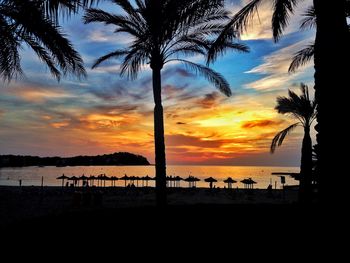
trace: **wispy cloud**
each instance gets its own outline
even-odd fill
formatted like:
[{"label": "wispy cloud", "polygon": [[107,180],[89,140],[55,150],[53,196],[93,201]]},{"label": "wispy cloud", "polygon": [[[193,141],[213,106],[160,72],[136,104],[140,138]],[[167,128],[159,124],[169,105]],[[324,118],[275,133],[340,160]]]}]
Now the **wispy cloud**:
[{"label": "wispy cloud", "polygon": [[242,124],[242,128],[249,129],[260,127],[268,127],[279,126],[284,121],[267,120],[254,120],[245,122]]},{"label": "wispy cloud", "polygon": [[55,87],[31,86],[12,86],[3,90],[6,94],[16,97],[28,102],[39,103],[44,102],[50,100],[58,100],[66,98],[71,98],[75,96],[74,94],[69,92],[66,90],[59,87]]},{"label": "wispy cloud", "polygon": [[244,73],[262,75],[263,77],[253,82],[246,84],[246,88],[251,88],[257,90],[265,91],[272,90],[284,89],[287,83],[293,83],[297,81],[300,75],[312,68],[312,62],[303,67],[303,71],[299,71],[293,74],[288,73],[288,69],[292,60],[293,55],[311,41],[311,39],[306,39],[278,50],[264,57],[263,58],[263,63]]},{"label": "wispy cloud", "polygon": [[125,45],[129,44],[134,40],[132,36],[130,34],[124,33],[119,33],[117,34],[113,31],[115,30],[112,26],[101,28],[102,27],[96,28],[95,27],[89,31],[87,38],[87,41],[91,42],[104,43],[108,43],[112,45],[118,46],[119,45]]}]

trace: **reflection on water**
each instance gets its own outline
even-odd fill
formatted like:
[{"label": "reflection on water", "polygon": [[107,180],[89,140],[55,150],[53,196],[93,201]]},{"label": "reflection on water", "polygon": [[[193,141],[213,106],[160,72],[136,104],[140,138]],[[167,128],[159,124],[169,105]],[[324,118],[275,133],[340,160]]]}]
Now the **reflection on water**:
[{"label": "reflection on water", "polygon": [[[19,185],[19,180],[22,180],[22,186],[35,185],[40,185],[42,176],[44,179],[44,185],[49,186],[60,186],[62,181],[55,179],[64,173],[67,176],[81,176],[83,173],[85,176],[105,174],[109,177],[112,176],[122,177],[125,173],[129,176],[144,176],[148,175],[153,177],[155,173],[155,166],[79,166],[75,167],[35,167],[13,168],[0,168],[0,185]],[[222,181],[228,177],[231,177],[239,182],[233,186],[242,188],[243,184],[238,181],[251,177],[257,183],[255,188],[266,188],[271,181],[274,187],[276,184],[279,189],[281,185],[279,176],[271,175],[272,172],[299,172],[299,167],[294,167],[240,166],[179,166],[169,165],[167,168],[167,175],[178,176],[185,178],[190,175],[200,178],[202,180],[197,183],[197,187],[209,187],[203,180],[208,177],[213,177],[218,179],[217,187],[224,187],[225,185]],[[286,185],[294,185],[298,182],[289,177],[286,177]],[[124,186],[124,181],[118,181],[116,186]],[[187,182],[181,182],[181,187],[187,187]],[[150,186],[154,186],[154,181],[150,181]],[[106,186],[110,185],[110,181],[106,181]]]}]

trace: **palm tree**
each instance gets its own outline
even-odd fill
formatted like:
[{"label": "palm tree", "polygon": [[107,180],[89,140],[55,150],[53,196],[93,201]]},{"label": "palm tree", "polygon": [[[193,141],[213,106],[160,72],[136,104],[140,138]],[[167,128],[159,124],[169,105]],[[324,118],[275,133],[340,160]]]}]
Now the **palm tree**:
[{"label": "palm tree", "polygon": [[[314,48],[315,88],[315,98],[318,106],[316,119],[318,124],[315,127],[317,133],[316,138],[318,146],[319,178],[320,194],[322,202],[335,201],[339,201],[339,195],[347,189],[337,190],[339,186],[329,184],[338,180],[326,180],[327,176],[337,174],[341,175],[346,173],[343,166],[338,164],[345,160],[339,160],[339,158],[345,158],[334,153],[341,151],[333,141],[337,136],[337,132],[333,125],[335,117],[339,123],[347,117],[336,110],[339,105],[347,105],[348,101],[347,96],[338,97],[335,92],[326,92],[331,87],[344,87],[348,86],[350,82],[347,65],[350,60],[350,36],[346,19],[346,10],[349,10],[350,0],[340,0],[331,3],[323,0],[313,0],[314,11],[316,18],[316,34]],[[284,30],[288,24],[289,18],[293,13],[296,7],[301,0],[251,0],[248,4],[232,17],[230,21],[212,46],[208,56],[208,64],[215,56],[216,52],[220,51],[220,47],[221,43],[246,30],[249,23],[256,13],[262,2],[268,1],[273,5],[272,25],[273,37],[276,42],[280,39]],[[348,184],[342,184],[343,187]],[[348,178],[342,178],[348,180]]]},{"label": "palm tree", "polygon": [[277,105],[275,108],[278,112],[278,113],[290,115],[298,121],[276,134],[271,143],[271,153],[274,153],[276,147],[281,146],[286,136],[296,128],[302,126],[304,130],[304,135],[302,143],[300,174],[300,184],[299,197],[300,201],[309,201],[311,194],[312,172],[313,165],[312,158],[312,141],[310,135],[310,128],[316,116],[316,102],[310,99],[308,88],[305,84],[301,83],[301,90],[302,94],[299,96],[289,89],[289,97],[277,97]]},{"label": "palm tree", "polygon": [[[296,70],[310,61],[314,58],[315,47],[315,43],[313,42],[297,52],[293,55],[292,61],[288,70],[291,73],[295,72]],[[303,15],[305,17],[304,18],[301,22],[300,29],[303,30],[314,28],[316,28],[316,15],[315,10],[313,6],[310,6]],[[350,19],[350,0],[348,5],[347,5],[345,10],[347,19]],[[348,25],[348,29],[350,33],[350,25]]]},{"label": "palm tree", "polygon": [[[154,116],[155,154],[156,168],[156,198],[158,206],[164,206],[166,202],[166,167],[163,114],[161,91],[161,71],[166,63],[172,62],[184,64],[189,69],[202,75],[211,82],[225,95],[230,96],[231,92],[229,85],[222,75],[205,66],[180,58],[181,55],[187,56],[200,55],[205,56],[212,42],[213,37],[223,30],[223,23],[227,21],[228,15],[224,8],[223,0],[189,0],[185,1],[171,0],[137,0],[135,7],[127,0],[114,0],[114,2],[124,10],[126,15],[111,14],[99,9],[89,9],[84,16],[85,23],[98,22],[116,26],[115,33],[124,32],[132,36],[133,42],[125,49],[118,49],[96,60],[92,67],[95,68],[105,60],[123,58],[120,72],[121,76],[127,75],[130,79],[135,79],[142,66],[149,65],[152,70],[154,103],[155,101]],[[248,49],[245,45],[227,40],[220,45],[220,53],[224,52],[227,47],[246,53]]]},{"label": "palm tree", "polygon": [[99,1],[77,0],[1,0],[0,5],[0,75],[4,80],[10,81],[13,78],[23,73],[20,56],[20,50],[23,44],[28,45],[47,66],[52,74],[59,80],[62,75],[72,74],[82,78],[86,74],[83,66],[83,62],[77,51],[75,51],[70,41],[64,35],[58,24],[58,14],[61,13],[68,15],[72,13],[77,12],[79,8],[88,6]]}]

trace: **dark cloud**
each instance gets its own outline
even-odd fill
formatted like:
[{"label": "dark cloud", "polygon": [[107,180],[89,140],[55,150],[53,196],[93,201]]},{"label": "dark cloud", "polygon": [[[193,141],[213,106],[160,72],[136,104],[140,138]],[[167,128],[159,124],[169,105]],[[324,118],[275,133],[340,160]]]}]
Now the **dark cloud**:
[{"label": "dark cloud", "polygon": [[198,97],[197,92],[192,89],[189,86],[189,84],[185,84],[181,86],[178,86],[168,84],[163,86],[163,91],[165,96],[163,100],[165,101],[174,100],[182,102],[192,100]]},{"label": "dark cloud", "polygon": [[255,120],[251,121],[248,121],[242,124],[241,128],[249,129],[259,127],[271,127],[280,125],[283,121],[265,120]]},{"label": "dark cloud", "polygon": [[179,75],[183,77],[195,77],[196,75],[184,69],[180,68],[176,68],[174,71],[174,73]]},{"label": "dark cloud", "polygon": [[187,123],[182,122],[178,122],[175,124],[180,125],[185,125]]},{"label": "dark cloud", "polygon": [[119,81],[106,86],[104,83],[104,86],[94,87],[90,87],[88,91],[95,96],[106,101],[114,101],[118,99],[128,99],[140,101],[144,100],[148,97],[149,93],[145,88],[139,85],[138,85],[136,81],[134,84],[137,89],[131,89],[130,86],[127,86],[124,81]]},{"label": "dark cloud", "polygon": [[192,146],[206,148],[219,148],[222,146],[233,143],[234,144],[254,144],[257,148],[261,147],[262,148],[268,148],[268,144],[269,144],[271,139],[274,135],[274,133],[263,133],[258,135],[247,138],[242,138],[222,139],[218,139],[202,140],[205,139],[210,138],[210,136],[201,138],[199,137],[187,135],[182,135],[178,134],[174,135],[166,135],[166,145],[175,147],[178,146]]},{"label": "dark cloud", "polygon": [[207,148],[219,148],[224,144],[236,142],[236,140],[234,139],[227,139],[207,140],[202,140],[202,138],[197,137],[193,136],[181,135],[166,135],[166,141],[168,146],[193,146]]},{"label": "dark cloud", "polygon": [[179,117],[179,115],[172,113],[166,113],[167,118],[170,118],[175,119]]},{"label": "dark cloud", "polygon": [[99,113],[109,113],[118,114],[127,113],[133,111],[135,111],[140,107],[136,105],[97,105],[92,108],[93,111],[97,111]]},{"label": "dark cloud", "polygon": [[214,91],[214,92],[206,94],[205,94],[204,98],[199,99],[196,103],[202,107],[203,108],[211,108],[216,106],[219,102],[220,98],[220,94],[216,91]]}]

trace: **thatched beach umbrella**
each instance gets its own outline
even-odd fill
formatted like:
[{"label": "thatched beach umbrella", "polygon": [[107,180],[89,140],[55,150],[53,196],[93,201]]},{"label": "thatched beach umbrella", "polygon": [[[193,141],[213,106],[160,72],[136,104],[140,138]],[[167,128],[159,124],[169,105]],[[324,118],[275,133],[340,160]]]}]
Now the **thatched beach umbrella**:
[{"label": "thatched beach umbrella", "polygon": [[135,180],[138,178],[135,176],[130,176],[129,178],[130,182],[130,186],[135,186]]},{"label": "thatched beach umbrella", "polygon": [[103,181],[103,185],[105,188],[106,184],[106,180],[107,180],[111,179],[105,175],[107,174],[103,174],[103,176],[101,177]]},{"label": "thatched beach umbrella", "polygon": [[125,188],[126,186],[126,181],[131,179],[125,174],[123,177],[119,178],[119,180],[124,180],[125,184]]},{"label": "thatched beach umbrella", "polygon": [[94,176],[89,175],[91,176],[87,179],[93,182],[90,183],[91,186],[95,185],[94,184],[94,180],[98,178]]},{"label": "thatched beach umbrella", "polygon": [[156,180],[154,178],[150,177],[148,175],[142,178],[145,182],[146,180],[146,187],[148,187],[148,182],[151,180]]},{"label": "thatched beach umbrella", "polygon": [[172,187],[172,182],[175,182],[175,177],[171,176],[168,176],[166,177],[167,185],[169,181],[169,187]]},{"label": "thatched beach umbrella", "polygon": [[217,182],[217,180],[211,177],[204,179],[204,181],[209,183],[210,189],[214,188],[213,187],[213,183],[216,182]]},{"label": "thatched beach umbrella", "polygon": [[194,187],[196,187],[196,182],[199,181],[200,181],[200,179],[193,176],[190,176],[185,179],[183,180],[189,183],[189,188]]},{"label": "thatched beach umbrella", "polygon": [[110,179],[112,182],[112,186],[115,187],[116,185],[115,184],[117,180],[119,180],[116,176],[112,176]]},{"label": "thatched beach umbrella", "polygon": [[180,181],[183,180],[185,180],[179,176],[177,176],[174,178],[175,182],[175,187],[180,187]]},{"label": "thatched beach umbrella", "polygon": [[225,181],[224,179],[224,183],[227,183],[228,184],[228,188],[231,189],[232,189],[232,184],[238,182],[234,180],[230,177],[228,177]]},{"label": "thatched beach umbrella", "polygon": [[244,185],[244,188],[247,189],[253,189],[253,185],[257,183],[250,178],[247,179],[245,179],[241,181]]},{"label": "thatched beach umbrella", "polygon": [[83,175],[78,178],[78,180],[82,180],[83,184],[82,182],[82,186],[84,186],[84,181],[85,183],[88,178],[89,177],[87,177],[83,174]]},{"label": "thatched beach umbrella", "polygon": [[[74,184],[74,187],[78,182],[78,178],[75,176],[73,176],[67,179],[68,180],[72,180]],[[79,184],[78,185],[79,187]]]},{"label": "thatched beach umbrella", "polygon": [[56,178],[57,179],[62,180],[62,187],[64,187],[64,180],[70,178],[68,177],[63,174],[63,175]]},{"label": "thatched beach umbrella", "polygon": [[78,178],[81,180],[87,180],[88,176],[87,178],[84,174]]}]

